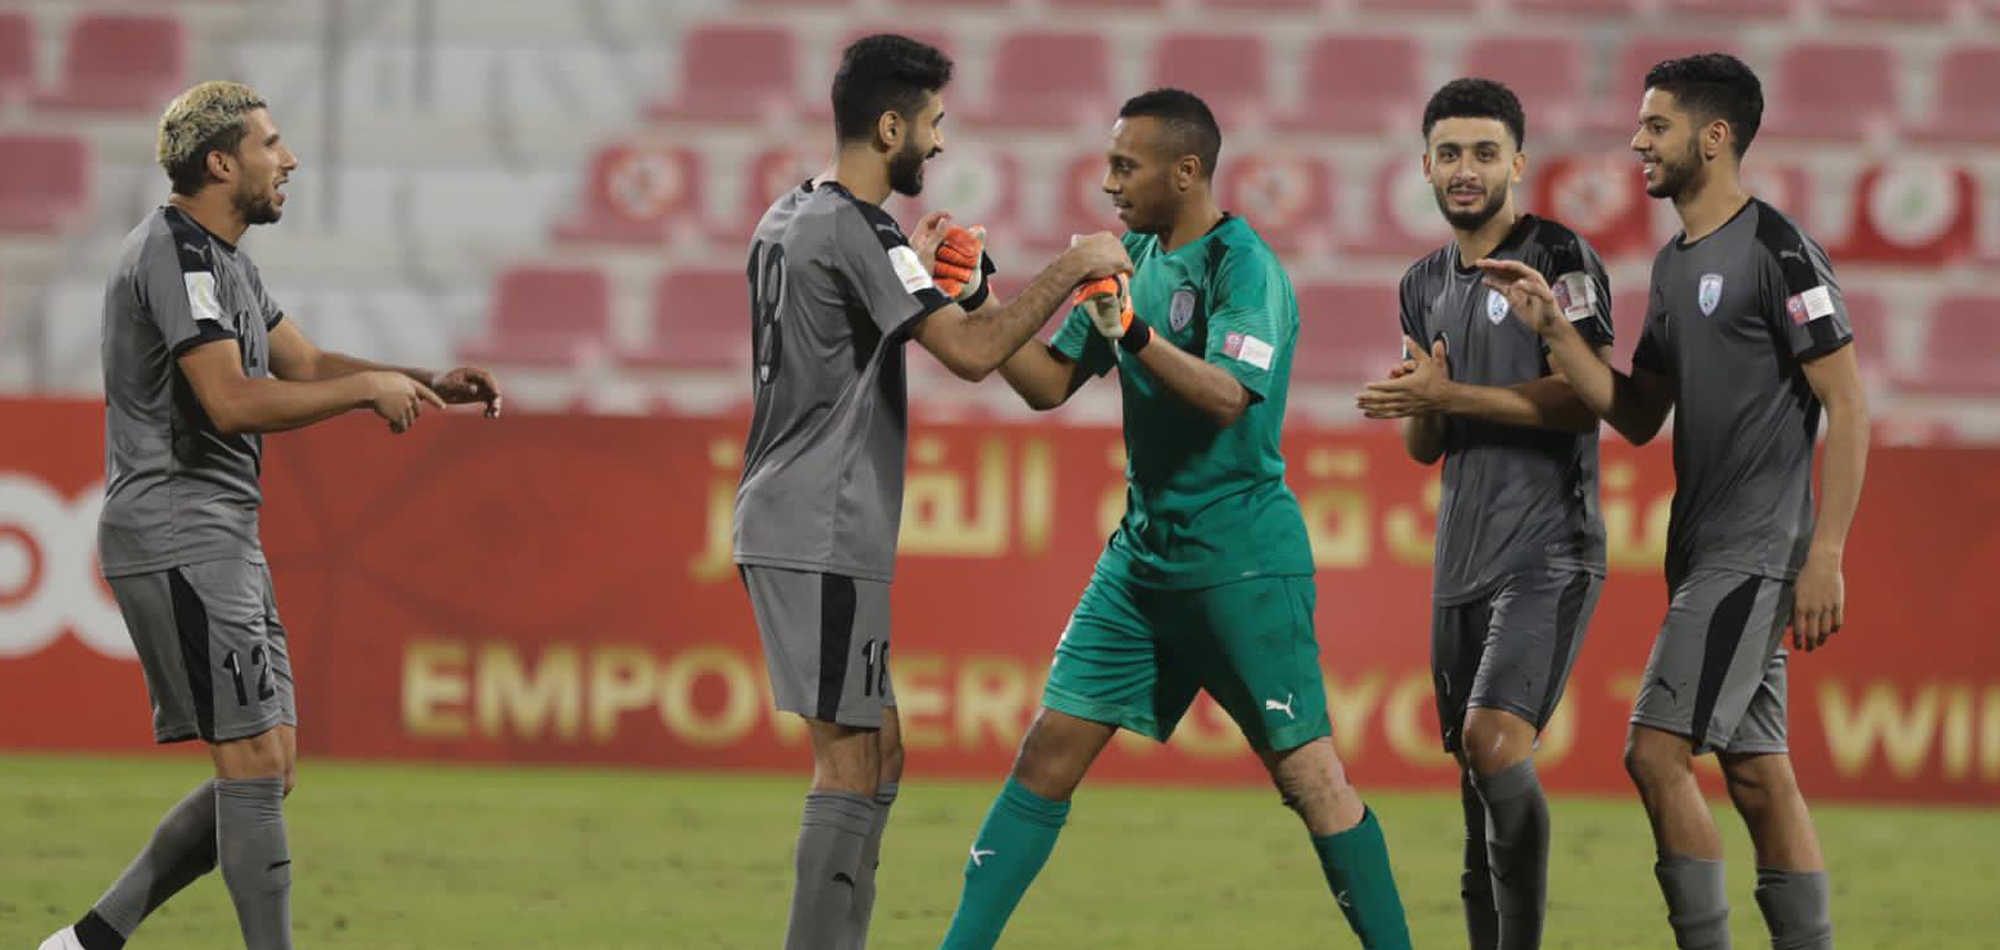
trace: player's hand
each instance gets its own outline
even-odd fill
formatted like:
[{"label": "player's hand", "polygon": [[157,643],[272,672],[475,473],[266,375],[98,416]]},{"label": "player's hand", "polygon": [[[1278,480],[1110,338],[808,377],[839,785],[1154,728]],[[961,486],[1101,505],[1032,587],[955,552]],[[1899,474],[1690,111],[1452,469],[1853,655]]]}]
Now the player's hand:
[{"label": "player's hand", "polygon": [[975,296],[984,278],[983,262],[986,233],[984,226],[976,226],[969,229],[954,227],[946,229],[936,250],[931,272],[937,288],[955,301],[963,301]]},{"label": "player's hand", "polygon": [[[1372,419],[1394,419],[1447,411],[1451,382],[1445,342],[1439,338],[1428,352],[1421,345],[1406,337],[1404,341],[1405,350],[1412,358],[1392,369],[1390,379],[1370,383],[1356,398],[1365,416]],[[1398,374],[1395,370],[1408,365],[1408,371]]]},{"label": "player's hand", "polygon": [[400,373],[387,371],[372,371],[367,374],[370,387],[370,408],[379,416],[388,422],[392,433],[406,432],[421,414],[426,403],[441,410],[446,404],[434,390]]},{"label": "player's hand", "polygon": [[1386,374],[1386,378],[1393,380],[1401,378],[1415,371],[1418,363],[1413,359],[1406,359],[1391,365]]},{"label": "player's hand", "polygon": [[1107,339],[1116,340],[1124,336],[1136,318],[1130,303],[1129,279],[1124,273],[1113,276],[1090,281],[1078,287],[1071,297],[1071,307],[1083,307],[1098,332]]},{"label": "player's hand", "polygon": [[1130,274],[1133,270],[1133,265],[1121,241],[1109,232],[1099,232],[1094,234],[1073,236],[1069,248],[1064,254],[1083,266],[1086,272],[1086,280],[1110,277],[1117,274]]},{"label": "player's hand", "polygon": [[1821,554],[1815,550],[1808,558],[1799,576],[1795,590],[1795,605],[1791,624],[1793,648],[1811,652],[1825,645],[1829,637],[1841,629],[1844,619],[1844,582],[1839,554]]},{"label": "player's hand", "polygon": [[924,216],[910,236],[910,244],[926,270],[934,273],[934,263],[937,251],[943,240],[951,218],[949,212],[937,211]]},{"label": "player's hand", "polygon": [[452,405],[483,403],[485,407],[484,415],[488,418],[498,418],[502,408],[502,396],[495,377],[487,370],[474,367],[461,367],[434,376],[430,388],[446,403]]},{"label": "player's hand", "polygon": [[1487,258],[1475,262],[1475,266],[1485,272],[1484,284],[1503,295],[1518,318],[1540,335],[1546,336],[1569,324],[1561,315],[1553,290],[1539,272],[1522,262]]}]

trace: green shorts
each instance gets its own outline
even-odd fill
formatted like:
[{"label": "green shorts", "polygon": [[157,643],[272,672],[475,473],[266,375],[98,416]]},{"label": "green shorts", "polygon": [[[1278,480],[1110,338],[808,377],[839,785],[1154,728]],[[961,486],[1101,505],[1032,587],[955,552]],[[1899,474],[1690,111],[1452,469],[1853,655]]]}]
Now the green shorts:
[{"label": "green shorts", "polygon": [[1258,577],[1200,589],[1168,590],[1134,585],[1124,571],[1100,567],[1087,586],[1058,645],[1043,697],[1044,707],[1086,720],[1115,725],[1164,743],[1201,690],[1206,690],[1239,726],[1252,748],[1282,752],[1331,734],[1313,624],[1315,589],[1311,576]]}]

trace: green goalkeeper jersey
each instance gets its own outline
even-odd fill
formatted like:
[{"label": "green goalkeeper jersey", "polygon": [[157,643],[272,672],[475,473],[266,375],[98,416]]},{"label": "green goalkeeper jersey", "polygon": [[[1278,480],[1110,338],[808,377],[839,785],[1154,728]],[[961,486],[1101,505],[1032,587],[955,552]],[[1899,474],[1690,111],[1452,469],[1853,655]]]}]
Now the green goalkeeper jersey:
[{"label": "green goalkeeper jersey", "polygon": [[1203,237],[1168,253],[1152,235],[1128,234],[1122,240],[1136,268],[1130,289],[1136,317],[1174,346],[1229,373],[1249,391],[1251,403],[1234,425],[1224,428],[1170,392],[1141,365],[1138,357],[1100,336],[1080,307],[1069,313],[1050,345],[1097,376],[1118,367],[1123,397],[1123,431],[1127,457],[1127,511],[1108,544],[1100,568],[1124,569],[1136,583],[1175,590],[1205,587],[1253,577],[1312,574],[1314,563],[1299,504],[1285,482],[1280,440],[1299,322],[1294,290],[1275,253],[1243,219],[1227,216]]}]

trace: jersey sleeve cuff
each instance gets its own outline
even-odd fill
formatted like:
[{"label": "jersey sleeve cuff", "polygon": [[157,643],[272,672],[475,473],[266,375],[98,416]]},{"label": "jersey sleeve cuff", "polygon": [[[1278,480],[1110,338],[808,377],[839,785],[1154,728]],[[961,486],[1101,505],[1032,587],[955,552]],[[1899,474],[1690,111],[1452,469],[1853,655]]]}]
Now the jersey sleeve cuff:
[{"label": "jersey sleeve cuff", "polygon": [[933,313],[952,303],[952,299],[934,287],[924,287],[912,295],[920,307],[896,327],[895,333],[905,338],[913,334],[918,323]]},{"label": "jersey sleeve cuff", "polygon": [[222,341],[234,341],[236,336],[216,322],[203,320],[197,322],[197,333],[173,346],[170,353],[176,360],[196,348],[210,343]]},{"label": "jersey sleeve cuff", "polygon": [[1806,349],[1797,353],[1796,357],[1801,362],[1810,362],[1831,354],[1853,343],[1853,336],[1849,335],[1821,342],[1817,341]]}]

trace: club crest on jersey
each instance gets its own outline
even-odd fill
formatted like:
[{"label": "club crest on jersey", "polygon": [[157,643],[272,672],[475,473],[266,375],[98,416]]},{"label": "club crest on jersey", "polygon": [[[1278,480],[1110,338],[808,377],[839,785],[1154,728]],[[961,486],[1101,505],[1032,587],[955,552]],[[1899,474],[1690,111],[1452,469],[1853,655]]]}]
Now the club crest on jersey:
[{"label": "club crest on jersey", "polygon": [[1720,302],[1723,288],[1723,277],[1719,274],[1704,274],[1700,279],[1698,295],[1698,305],[1705,316],[1712,314]]},{"label": "club crest on jersey", "polygon": [[1169,326],[1172,331],[1177,332],[1184,330],[1190,323],[1194,314],[1196,299],[1194,290],[1183,289],[1175,292],[1170,302],[1169,315]]},{"label": "club crest on jersey", "polygon": [[1490,322],[1496,325],[1503,321],[1509,311],[1509,305],[1507,299],[1497,290],[1489,289],[1486,305],[1487,316]]}]

